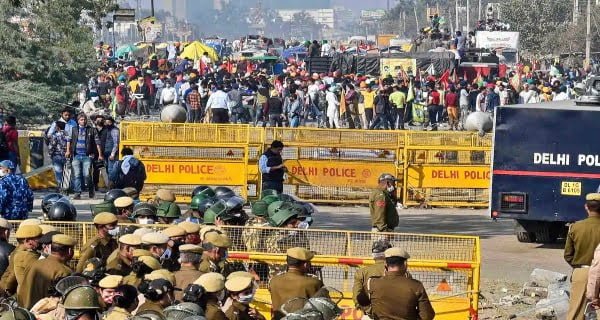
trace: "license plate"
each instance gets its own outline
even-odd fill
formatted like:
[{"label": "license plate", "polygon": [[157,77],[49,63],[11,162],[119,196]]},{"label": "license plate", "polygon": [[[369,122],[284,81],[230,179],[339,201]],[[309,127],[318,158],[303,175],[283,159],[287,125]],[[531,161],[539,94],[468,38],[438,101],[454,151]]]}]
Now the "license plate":
[{"label": "license plate", "polygon": [[580,196],[582,191],[581,184],[581,182],[568,182],[565,181],[561,182],[561,193],[562,195],[575,196]]}]

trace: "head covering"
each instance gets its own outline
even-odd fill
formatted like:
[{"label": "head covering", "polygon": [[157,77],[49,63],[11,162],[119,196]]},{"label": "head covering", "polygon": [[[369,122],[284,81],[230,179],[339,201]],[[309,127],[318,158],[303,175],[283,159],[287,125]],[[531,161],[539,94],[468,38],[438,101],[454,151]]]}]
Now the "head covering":
[{"label": "head covering", "polygon": [[116,216],[112,213],[108,212],[102,212],[94,216],[93,223],[97,225],[109,225],[117,222],[118,220]]},{"label": "head covering", "polygon": [[289,257],[302,261],[311,261],[314,256],[314,253],[304,248],[299,247],[295,247],[287,250],[286,255]]},{"label": "head covering", "polygon": [[103,289],[113,289],[121,285],[122,279],[123,281],[123,276],[119,275],[108,275],[102,279],[98,282],[98,286]]},{"label": "head covering", "polygon": [[207,293],[213,293],[218,292],[224,289],[225,278],[220,273],[210,272],[200,276],[194,283],[199,285],[203,287]]},{"label": "head covering", "polygon": [[253,283],[253,279],[248,277],[243,277],[237,276],[239,277],[235,277],[228,279],[225,283],[225,287],[228,291],[233,292],[239,292],[244,290],[250,287]]},{"label": "head covering", "polygon": [[74,247],[77,243],[77,241],[71,237],[67,235],[63,234],[57,234],[52,237],[52,243],[55,244],[71,247]]},{"label": "head covering", "polygon": [[387,258],[394,257],[398,257],[406,259],[408,259],[411,257],[410,256],[407,251],[398,247],[393,247],[391,248],[386,250],[385,253],[385,257]]},{"label": "head covering", "polygon": [[15,236],[17,239],[21,239],[36,238],[41,236],[42,234],[42,229],[37,225],[20,225],[16,232]]}]

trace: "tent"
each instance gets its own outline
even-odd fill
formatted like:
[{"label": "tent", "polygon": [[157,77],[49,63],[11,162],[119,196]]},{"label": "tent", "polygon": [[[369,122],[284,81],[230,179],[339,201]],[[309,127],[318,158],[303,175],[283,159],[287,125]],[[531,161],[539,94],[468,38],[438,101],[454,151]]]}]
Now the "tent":
[{"label": "tent", "polygon": [[132,54],[139,50],[139,48],[134,45],[130,44],[129,45],[125,45],[117,49],[116,53],[116,57],[124,57]]},{"label": "tent", "polygon": [[218,61],[219,57],[214,49],[198,41],[194,41],[185,47],[180,55],[181,58],[187,58],[193,60],[199,60],[205,52],[208,52],[208,56],[214,61]]}]

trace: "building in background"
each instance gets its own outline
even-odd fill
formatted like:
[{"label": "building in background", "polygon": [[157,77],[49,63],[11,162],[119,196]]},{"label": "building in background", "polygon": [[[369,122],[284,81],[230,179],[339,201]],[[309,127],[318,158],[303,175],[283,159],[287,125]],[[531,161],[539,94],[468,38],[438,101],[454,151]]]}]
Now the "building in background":
[{"label": "building in background", "polygon": [[282,9],[277,11],[283,22],[289,22],[293,20],[294,15],[298,13],[305,12],[309,16],[314,19],[316,23],[326,26],[329,28],[334,28],[335,24],[335,18],[333,9],[313,9],[309,10],[295,9]]}]

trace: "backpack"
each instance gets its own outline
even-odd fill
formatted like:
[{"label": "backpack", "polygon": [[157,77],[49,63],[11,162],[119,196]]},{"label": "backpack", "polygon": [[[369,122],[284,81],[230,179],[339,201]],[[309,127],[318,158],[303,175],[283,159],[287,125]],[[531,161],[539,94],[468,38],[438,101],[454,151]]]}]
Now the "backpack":
[{"label": "backpack", "polygon": [[145,179],[142,175],[143,165],[139,160],[136,165],[131,165],[130,169],[127,174],[124,174],[121,167],[123,161],[120,160],[116,163],[118,172],[117,181],[115,181],[115,187],[121,189],[127,187],[134,187],[139,191],[143,185]]}]

